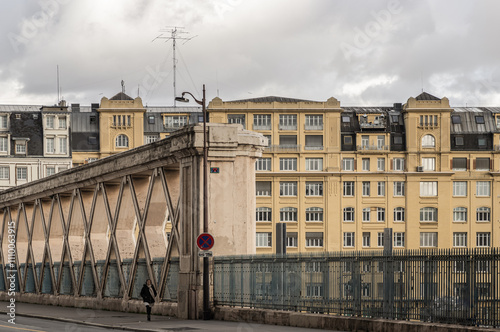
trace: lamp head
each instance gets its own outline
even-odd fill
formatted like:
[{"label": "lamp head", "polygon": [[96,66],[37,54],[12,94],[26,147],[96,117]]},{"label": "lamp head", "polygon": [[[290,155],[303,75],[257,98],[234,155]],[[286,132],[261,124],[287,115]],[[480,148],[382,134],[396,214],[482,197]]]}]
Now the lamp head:
[{"label": "lamp head", "polygon": [[189,102],[189,99],[188,99],[184,97],[177,97],[176,96],[175,101],[184,102]]}]

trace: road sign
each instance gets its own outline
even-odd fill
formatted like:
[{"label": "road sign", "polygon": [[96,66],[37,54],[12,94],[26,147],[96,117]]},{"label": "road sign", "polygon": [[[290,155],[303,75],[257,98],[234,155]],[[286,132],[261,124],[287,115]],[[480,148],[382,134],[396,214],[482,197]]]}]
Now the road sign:
[{"label": "road sign", "polygon": [[200,251],[199,253],[198,251],[198,256],[201,257],[211,257],[213,256],[213,252],[211,251]]},{"label": "road sign", "polygon": [[212,235],[208,233],[203,233],[199,235],[197,239],[197,245],[200,250],[209,250],[213,247],[214,243],[214,239]]},{"label": "road sign", "polygon": [[220,170],[219,167],[210,167],[210,173],[213,173],[218,174]]}]

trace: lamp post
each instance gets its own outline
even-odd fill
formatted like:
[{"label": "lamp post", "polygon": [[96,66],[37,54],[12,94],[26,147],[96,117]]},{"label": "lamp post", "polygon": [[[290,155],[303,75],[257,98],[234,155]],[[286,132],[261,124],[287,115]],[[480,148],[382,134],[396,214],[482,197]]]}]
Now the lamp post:
[{"label": "lamp post", "polygon": [[[207,133],[206,129],[207,117],[205,89],[205,84],[203,84],[203,95],[201,101],[195,98],[194,95],[189,92],[182,92],[181,97],[176,97],[175,100],[182,102],[189,102],[189,99],[184,97],[186,94],[191,96],[196,103],[202,106],[203,118],[203,190],[203,232],[208,234],[208,197],[207,174],[208,157],[207,142]],[[203,320],[210,320],[209,295],[210,297],[209,282],[209,264],[208,257],[203,257]]]}]

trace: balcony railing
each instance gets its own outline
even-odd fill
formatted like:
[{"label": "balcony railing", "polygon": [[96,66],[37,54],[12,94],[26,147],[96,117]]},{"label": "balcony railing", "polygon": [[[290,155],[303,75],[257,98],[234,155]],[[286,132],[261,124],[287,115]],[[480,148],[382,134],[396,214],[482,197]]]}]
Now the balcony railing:
[{"label": "balcony railing", "polygon": [[307,144],[304,148],[304,150],[323,150],[323,146],[308,146]]},{"label": "balcony railing", "polygon": [[286,125],[280,124],[279,126],[279,130],[297,130],[297,126],[296,124],[294,125]]},{"label": "balcony railing", "polygon": [[253,130],[271,130],[272,128],[272,126],[270,125],[255,125],[254,123],[253,128]]},{"label": "balcony railing", "polygon": [[323,126],[322,124],[320,125],[310,125],[306,124],[305,126],[305,130],[323,130]]},{"label": "balcony railing", "polygon": [[387,151],[389,150],[389,146],[387,145],[358,145],[357,148],[358,151]]},{"label": "balcony railing", "polygon": [[300,152],[301,146],[302,145],[270,145],[264,149],[264,152]]}]

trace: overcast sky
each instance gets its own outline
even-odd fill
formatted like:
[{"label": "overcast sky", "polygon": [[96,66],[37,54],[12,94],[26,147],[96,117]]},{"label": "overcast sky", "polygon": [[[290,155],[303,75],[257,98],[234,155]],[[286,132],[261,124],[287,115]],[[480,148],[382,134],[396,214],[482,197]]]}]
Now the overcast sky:
[{"label": "overcast sky", "polygon": [[57,102],[57,69],[58,65],[62,96],[70,103],[88,104],[99,102],[102,96],[110,98],[121,90],[121,80],[125,82],[126,93],[132,97],[140,95],[144,103],[150,105],[173,105],[172,40],[155,39],[164,30],[174,26],[184,27],[178,37],[192,39],[187,42],[177,40],[177,94],[188,90],[200,98],[202,83],[207,85],[207,100],[217,96],[225,100],[245,99],[272,95],[322,101],[332,96],[340,100],[343,106],[388,106],[418,95],[423,90],[438,97],[448,97],[452,106],[500,106],[500,45],[498,41],[500,0],[451,0],[447,1],[399,0],[149,0],[69,0],[13,1],[1,0],[0,5],[0,104],[53,104]]}]

